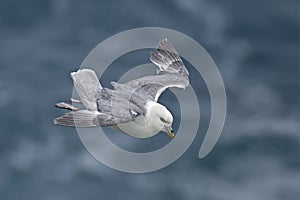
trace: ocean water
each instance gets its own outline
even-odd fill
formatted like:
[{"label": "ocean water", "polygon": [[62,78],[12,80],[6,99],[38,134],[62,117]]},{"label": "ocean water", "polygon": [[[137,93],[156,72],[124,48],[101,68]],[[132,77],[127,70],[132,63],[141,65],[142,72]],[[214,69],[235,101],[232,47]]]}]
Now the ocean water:
[{"label": "ocean water", "polygon": [[[270,200],[299,200],[299,129],[299,2],[295,0],[283,1],[259,0],[249,1],[192,0],[182,1],[153,1],[141,2],[136,0],[128,2],[63,0],[30,1],[0,0],[0,142],[0,199],[7,200],[27,199],[32,200],[132,199],[241,200],[255,199]],[[78,69],[85,56],[100,42],[113,35],[128,29],[148,26],[165,27],[185,33],[202,44],[215,61],[221,73],[226,87],[228,106],[226,122],[221,138],[209,156],[201,160],[196,157],[210,117],[210,106],[209,97],[204,81],[191,69],[191,81],[200,101],[201,115],[200,129],[196,139],[186,153],[170,166],[155,172],[143,174],[130,174],[116,171],[105,166],[94,159],[82,145],[75,129],[55,126],[52,122],[54,118],[65,113],[53,107],[56,102],[68,100],[72,92],[72,84],[69,73]],[[143,141],[119,134],[109,136],[110,131],[106,130],[107,135],[122,148],[139,151],[145,147],[158,149],[169,141],[162,135]],[[108,71],[101,81],[104,86],[109,86],[109,81],[117,79],[124,69],[138,63],[148,62],[148,51],[140,51],[127,55],[113,63],[114,70]],[[166,91],[160,100],[175,114],[176,121],[181,114],[176,110],[178,103],[170,91]]]}]

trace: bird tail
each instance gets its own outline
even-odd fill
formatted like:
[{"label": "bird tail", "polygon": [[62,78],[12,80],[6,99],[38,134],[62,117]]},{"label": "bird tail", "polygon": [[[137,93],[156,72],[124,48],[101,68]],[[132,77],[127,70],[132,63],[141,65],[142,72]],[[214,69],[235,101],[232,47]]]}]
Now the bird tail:
[{"label": "bird tail", "polygon": [[79,96],[82,103],[88,110],[93,110],[91,111],[97,110],[96,97],[97,91],[102,88],[102,87],[98,79],[96,74],[93,70],[85,69],[81,69],[76,72],[72,72],[71,74],[72,80],[73,78],[75,88]]}]

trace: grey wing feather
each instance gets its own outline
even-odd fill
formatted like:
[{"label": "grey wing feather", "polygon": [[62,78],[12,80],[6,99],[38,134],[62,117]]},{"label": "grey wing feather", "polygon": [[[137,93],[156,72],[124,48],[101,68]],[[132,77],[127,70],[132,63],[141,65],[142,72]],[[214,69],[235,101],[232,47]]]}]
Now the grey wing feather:
[{"label": "grey wing feather", "polygon": [[100,89],[97,93],[95,102],[97,109],[96,111],[84,110],[79,110],[71,105],[63,102],[56,104],[57,107],[72,110],[72,112],[67,113],[62,116],[55,119],[54,124],[66,126],[77,127],[87,127],[108,126],[112,126],[116,125],[120,123],[124,123],[135,120],[135,118],[146,112],[144,106],[145,100],[140,98],[138,100],[137,94],[130,95],[130,91],[128,86],[120,85],[119,90],[112,90],[105,88]]},{"label": "grey wing feather", "polygon": [[75,88],[79,96],[81,101],[85,107],[89,110],[96,110],[95,97],[96,94],[98,90],[102,88],[96,74],[93,70],[87,69],[81,69],[76,72],[72,72],[71,74],[72,80],[73,78]]},{"label": "grey wing feather", "polygon": [[67,113],[62,116],[57,118],[54,120],[54,124],[66,126],[79,127],[88,127],[107,126],[112,126],[121,123],[132,121],[132,118],[125,117],[121,115],[120,115],[116,117],[108,113],[96,113],[86,110],[81,110],[77,111],[74,111]]},{"label": "grey wing feather", "polygon": [[54,124],[66,126],[70,126],[75,127],[73,126],[80,127],[93,127],[100,126],[100,124],[97,119],[97,114],[94,113],[87,110],[78,110],[80,111],[75,111],[67,113],[62,116],[57,118],[54,120]]},{"label": "grey wing feather", "polygon": [[119,123],[133,121],[137,116],[146,114],[145,105],[149,98],[144,94],[136,93],[134,89],[127,85],[115,83],[113,81],[112,85],[116,86],[114,91],[108,88],[104,88],[98,93],[96,102],[98,108],[98,112],[106,114],[112,116],[112,119]]},{"label": "grey wing feather", "polygon": [[148,97],[150,99],[154,101],[157,101],[161,93],[165,90],[170,87],[186,88],[189,84],[189,81],[183,77],[179,74],[175,74],[167,73],[169,74],[165,74],[153,76],[147,76],[137,79],[133,80],[129,82],[125,83],[126,84],[130,85],[135,88],[136,92],[145,93]]},{"label": "grey wing feather", "polygon": [[[161,93],[166,89],[170,87],[186,88],[189,84],[189,73],[187,69],[183,63],[179,55],[175,49],[167,39],[163,39],[165,40],[160,41],[157,47],[157,52],[150,52],[150,60],[158,67],[157,72],[158,75],[154,76],[147,76],[124,83],[130,86],[137,91],[143,92],[147,94],[151,100],[157,101]],[[118,88],[120,84],[116,85]]]},{"label": "grey wing feather", "polygon": [[159,67],[157,73],[159,74],[170,73],[174,73],[181,74],[184,78],[188,79],[189,73],[182,61],[182,60],[177,52],[170,42],[169,43],[167,39],[163,39],[165,40],[160,41],[157,47],[157,51],[155,52],[151,52],[150,55],[150,60]]}]

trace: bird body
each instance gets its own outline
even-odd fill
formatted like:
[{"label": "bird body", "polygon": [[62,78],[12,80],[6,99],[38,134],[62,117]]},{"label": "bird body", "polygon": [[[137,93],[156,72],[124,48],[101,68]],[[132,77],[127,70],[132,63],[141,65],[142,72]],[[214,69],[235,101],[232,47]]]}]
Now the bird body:
[{"label": "bird body", "polygon": [[80,102],[86,108],[81,110],[69,104],[63,102],[56,104],[57,107],[72,110],[68,113],[55,119],[54,123],[60,125],[82,127],[109,126],[125,133],[131,136],[139,138],[146,138],[155,135],[161,131],[166,132],[170,138],[174,137],[172,129],[173,116],[167,108],[157,102],[160,95],[166,88],[173,87],[186,88],[189,84],[188,78],[189,74],[180,57],[172,45],[165,39],[160,41],[157,47],[157,52],[150,54],[150,60],[158,66],[157,75],[141,77],[123,84],[115,82],[111,82],[114,89],[103,88],[100,83],[95,72],[89,69],[82,69],[71,73],[75,88],[81,100],[71,100],[77,103]]}]

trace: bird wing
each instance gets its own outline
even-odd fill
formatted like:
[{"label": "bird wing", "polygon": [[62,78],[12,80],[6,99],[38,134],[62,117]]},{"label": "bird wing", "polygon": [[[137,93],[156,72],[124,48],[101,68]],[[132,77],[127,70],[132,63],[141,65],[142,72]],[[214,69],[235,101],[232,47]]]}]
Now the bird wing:
[{"label": "bird wing", "polygon": [[170,87],[186,88],[189,84],[189,73],[182,60],[177,52],[170,42],[165,39],[160,41],[156,48],[157,52],[150,52],[150,59],[157,67],[157,75],[153,76],[147,76],[127,82],[126,84],[136,89],[147,94],[152,101],[157,101],[159,97],[163,91]]},{"label": "bird wing", "polygon": [[134,88],[129,87],[126,85],[122,85],[116,86],[115,84],[116,89],[112,90],[107,88],[98,89],[98,93],[95,93],[95,100],[96,110],[81,110],[69,104],[63,102],[56,104],[57,107],[72,110],[72,112],[67,113],[62,116],[55,119],[54,123],[58,125],[69,126],[84,127],[111,126],[132,121],[139,116],[143,117],[146,112],[145,104],[148,100],[147,95],[139,92],[134,92]]},{"label": "bird wing", "polygon": [[95,97],[96,98],[95,103],[98,110],[81,110],[71,109],[64,104],[60,103],[55,106],[62,108],[64,108],[72,110],[72,112],[67,113],[62,116],[55,119],[54,122],[55,124],[67,126],[86,127],[107,126],[111,126],[132,121],[136,118],[140,116],[144,116],[146,112],[145,104],[147,101],[147,97],[145,94],[132,92],[132,88],[122,85],[117,89],[113,90],[106,88],[99,89]]},{"label": "bird wing", "polygon": [[128,115],[123,116],[119,114],[121,113],[116,113],[116,115],[112,115],[109,113],[103,113],[95,112],[87,110],[77,110],[79,111],[75,111],[69,112],[60,117],[59,117],[54,120],[54,124],[65,126],[70,126],[75,127],[73,126],[80,127],[89,127],[106,126],[110,126],[115,125],[121,123],[123,123],[134,120],[132,116],[130,119]]},{"label": "bird wing", "polygon": [[93,70],[87,69],[82,69],[75,72],[71,72],[71,76],[73,80],[75,88],[79,96],[82,103],[88,110],[95,111],[97,108],[95,102],[95,96],[98,90],[102,88],[102,87],[98,79],[96,74]]},{"label": "bird wing", "polygon": [[107,89],[109,88],[104,88],[98,93],[96,101],[97,105],[98,111],[99,112],[107,116],[110,116],[110,120],[106,120],[107,125],[114,125],[119,123],[123,123],[133,121],[138,117],[146,115],[146,110],[145,105],[149,100],[148,96],[144,94],[139,92],[135,92],[135,88],[129,87],[126,85],[120,84],[119,83],[117,87],[114,83],[111,84],[115,86],[115,90]]}]

